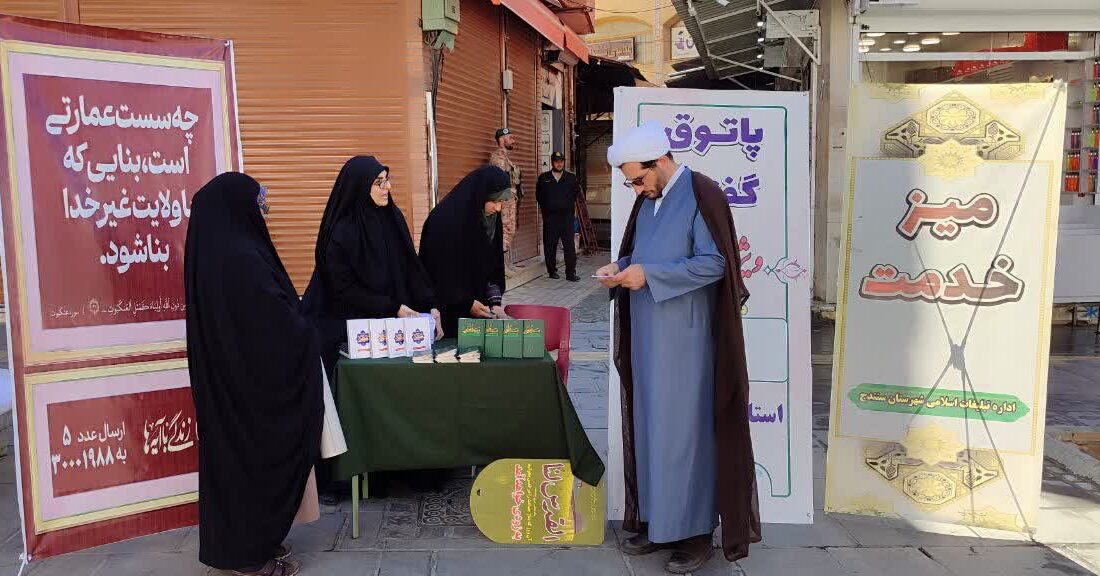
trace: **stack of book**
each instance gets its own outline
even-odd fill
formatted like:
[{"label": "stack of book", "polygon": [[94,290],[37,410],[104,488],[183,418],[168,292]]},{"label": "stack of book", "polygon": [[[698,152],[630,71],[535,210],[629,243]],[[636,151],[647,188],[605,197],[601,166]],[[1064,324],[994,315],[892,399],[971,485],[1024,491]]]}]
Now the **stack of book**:
[{"label": "stack of book", "polygon": [[359,319],[347,320],[347,345],[341,349],[341,353],[352,359],[369,358],[394,358],[409,357],[418,353],[431,351],[434,333],[434,319],[428,314],[413,318]]},{"label": "stack of book", "polygon": [[426,350],[422,351],[413,352],[412,359],[413,364],[429,364],[434,362],[434,356],[432,350]]},{"label": "stack of book", "polygon": [[452,345],[445,345],[435,349],[435,363],[458,363],[459,359],[457,352],[458,350],[456,346]]},{"label": "stack of book", "polygon": [[471,347],[467,348],[460,348],[458,354],[458,358],[461,363],[479,363],[481,360],[481,352],[479,348],[475,347]]},{"label": "stack of book", "polygon": [[459,319],[459,348],[478,348],[486,358],[508,358],[517,359],[521,358],[542,359],[545,354],[545,326],[543,320],[491,320]]}]

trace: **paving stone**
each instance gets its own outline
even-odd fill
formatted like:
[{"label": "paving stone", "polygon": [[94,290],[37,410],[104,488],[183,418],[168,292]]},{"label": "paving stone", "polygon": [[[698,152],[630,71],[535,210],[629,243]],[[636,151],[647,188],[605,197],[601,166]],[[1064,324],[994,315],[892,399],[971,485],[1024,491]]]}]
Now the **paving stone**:
[{"label": "paving stone", "polygon": [[567,550],[549,549],[527,550],[497,550],[487,551],[442,551],[437,554],[435,575],[440,576],[483,576],[489,574],[544,575],[595,576],[629,575],[626,563],[618,551],[595,549],[581,549]]},{"label": "paving stone", "polygon": [[15,457],[5,457],[0,460],[0,484],[14,485],[16,483],[15,462]]},{"label": "paving stone", "polygon": [[18,567],[21,563],[20,555],[23,553],[23,544],[21,532],[17,531],[8,535],[0,544],[0,568],[5,568],[14,566]]},{"label": "paving stone", "polygon": [[309,524],[300,524],[294,525],[286,539],[297,552],[319,552],[333,550],[337,539],[346,522],[350,521],[349,517],[343,513],[337,513],[323,516],[317,521]]},{"label": "paving stone", "polygon": [[1072,545],[1053,545],[1050,548],[1062,556],[1073,561],[1080,566],[1089,570],[1096,574],[1100,574],[1100,544],[1093,544],[1083,545],[1076,544]]},{"label": "paving stone", "polygon": [[108,555],[95,573],[96,576],[198,576],[210,574],[217,574],[219,572],[202,564],[194,554],[172,553],[129,553]]},{"label": "paving stone", "polygon": [[[643,556],[623,556],[630,569],[630,573],[636,576],[665,576],[669,574],[665,570],[665,566],[671,554],[670,550]],[[719,550],[715,550],[714,554],[700,570],[693,572],[694,576],[727,576],[742,573],[737,564],[726,561]]]},{"label": "paving stone", "polygon": [[429,576],[432,554],[428,552],[347,552],[335,551],[310,553],[294,556],[301,562],[303,575],[311,576]]},{"label": "paving stone", "polygon": [[978,536],[970,527],[917,521],[838,514],[828,515],[839,522],[859,545],[878,547],[905,546],[970,546],[978,543]]},{"label": "paving stone", "polygon": [[28,576],[90,576],[95,575],[101,565],[105,562],[108,557],[103,555],[78,555],[69,554],[49,558],[31,563],[28,570],[23,573]]},{"label": "paving stone", "polygon": [[1044,544],[1083,544],[1096,543],[1100,538],[1100,523],[1094,521],[1087,516],[1087,511],[1057,509],[1040,509],[1035,540]]},{"label": "paving stone", "polygon": [[1100,494],[1083,489],[1075,485],[1071,485],[1058,480],[1043,480],[1040,502],[1041,508],[1063,508],[1074,509],[1091,506],[1100,506]]},{"label": "paving stone", "polygon": [[146,536],[88,549],[75,553],[79,554],[122,555],[162,553],[176,553],[180,552],[191,531],[190,527]]},{"label": "paving stone", "polygon": [[1025,547],[1004,547],[944,548],[932,547],[924,549],[932,558],[956,575],[1011,575],[1058,576],[1089,575],[1093,573],[1054,550],[1039,546],[1027,546]]},{"label": "paving stone", "polygon": [[853,546],[858,544],[845,527],[833,518],[821,513],[817,513],[814,524],[763,524],[762,529],[762,545],[767,548],[791,548]]},{"label": "paving stone", "polygon": [[335,545],[335,551],[350,551],[377,550],[383,548],[382,540],[380,534],[382,528],[384,513],[378,509],[370,511],[361,511],[359,519],[360,536],[357,540],[352,538],[352,523],[351,515],[347,515],[347,522]]},{"label": "paving stone", "polygon": [[834,556],[824,549],[814,548],[786,549],[771,549],[752,547],[748,557],[738,561],[737,564],[745,576],[807,575],[818,576],[847,576],[854,573],[844,568]]},{"label": "paving stone", "polygon": [[946,568],[923,554],[917,548],[905,547],[903,548],[829,548],[828,553],[837,560],[843,569],[854,574],[902,576],[953,576]]}]

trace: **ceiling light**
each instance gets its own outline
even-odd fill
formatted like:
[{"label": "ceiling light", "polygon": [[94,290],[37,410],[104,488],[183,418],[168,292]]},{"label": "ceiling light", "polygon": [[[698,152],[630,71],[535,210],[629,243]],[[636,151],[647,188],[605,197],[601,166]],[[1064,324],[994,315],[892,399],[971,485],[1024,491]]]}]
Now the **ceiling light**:
[{"label": "ceiling light", "polygon": [[892,44],[897,45],[901,45],[906,44],[907,41],[902,39],[899,39],[892,41]]},{"label": "ceiling light", "polygon": [[955,36],[961,34],[958,32],[942,32],[941,34],[944,36]]},{"label": "ceiling light", "polygon": [[763,36],[761,36],[757,38],[757,42],[760,44],[762,44],[766,41],[765,40]]},{"label": "ceiling light", "polygon": [[763,28],[765,25],[765,23],[763,19],[761,19],[757,21],[756,26],[759,28]]},{"label": "ceiling light", "polygon": [[920,34],[915,32],[909,32],[911,33],[906,33],[906,35],[910,36],[914,36]]},{"label": "ceiling light", "polygon": [[903,52],[916,52],[921,50],[920,46],[916,44],[908,44],[903,47]]},{"label": "ceiling light", "polygon": [[757,55],[757,59],[762,59],[764,58],[764,54],[762,53],[758,53]]},{"label": "ceiling light", "polygon": [[859,52],[862,53],[866,53],[870,51],[870,47],[866,46],[860,46],[859,48]]},{"label": "ceiling light", "polygon": [[938,37],[929,37],[921,39],[920,44],[925,45],[937,45],[941,43],[941,39]]},{"label": "ceiling light", "polygon": [[862,46],[872,46],[876,44],[876,39],[872,39],[868,38],[870,39],[863,39],[859,41],[859,45]]},{"label": "ceiling light", "polygon": [[885,35],[885,33],[883,32],[869,32],[871,33],[866,33],[865,36],[873,38],[881,37]]},{"label": "ceiling light", "polygon": [[879,49],[880,52],[888,52],[892,51],[892,48],[886,47],[884,47]]}]

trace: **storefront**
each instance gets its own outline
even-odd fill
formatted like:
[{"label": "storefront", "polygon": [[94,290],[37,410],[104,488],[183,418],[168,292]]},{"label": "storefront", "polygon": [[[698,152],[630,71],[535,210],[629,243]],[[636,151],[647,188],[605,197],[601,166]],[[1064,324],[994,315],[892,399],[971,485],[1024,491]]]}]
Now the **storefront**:
[{"label": "storefront", "polygon": [[[1100,302],[1100,267],[1080,265],[1100,250],[1100,212],[1097,164],[1100,142],[1100,27],[1100,6],[1092,0],[1054,0],[1039,6],[977,0],[962,1],[924,0],[913,6],[870,5],[861,13],[856,2],[854,30],[834,30],[831,39],[846,38],[852,82],[894,83],[898,84],[1064,82],[1067,86],[1066,126],[1059,233],[1055,301],[1062,304]],[[830,136],[829,195],[817,209],[828,214],[827,236],[815,239],[816,251],[835,251],[840,235],[840,208],[842,201],[844,164],[834,156],[843,151],[844,127],[834,122]],[[836,286],[836,266],[827,266],[817,274],[818,294],[835,303],[835,295],[821,286]],[[832,94],[832,111],[852,115],[860,113],[836,102],[838,96],[847,98],[846,91]],[[833,69],[843,68],[834,51]]]},{"label": "storefront", "polygon": [[[523,168],[531,200],[523,205],[517,239],[519,258],[537,257],[540,233],[532,194],[538,166],[537,128],[542,107],[538,95],[538,71],[552,53],[566,88],[571,84],[572,65],[588,58],[584,42],[540,0],[461,0],[453,49],[432,50],[433,35],[422,29],[421,1],[373,0],[364,3],[318,0],[275,4],[267,0],[167,0],[155,3],[126,0],[0,0],[0,13],[111,27],[228,39],[233,41],[245,169],[267,187],[272,210],[268,224],[280,255],[299,290],[303,290],[312,270],[317,225],[335,177],[346,158],[359,154],[375,155],[391,168],[395,198],[416,237],[435,200],[442,197],[468,171],[488,161],[495,130],[505,124],[516,129],[520,145],[513,157]],[[571,116],[571,92],[566,90],[560,102],[565,117]]]}]

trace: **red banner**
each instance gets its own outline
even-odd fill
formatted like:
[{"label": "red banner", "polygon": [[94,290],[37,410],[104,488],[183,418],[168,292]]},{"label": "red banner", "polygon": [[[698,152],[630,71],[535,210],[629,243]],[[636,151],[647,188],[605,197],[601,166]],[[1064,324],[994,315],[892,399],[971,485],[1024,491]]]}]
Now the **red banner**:
[{"label": "red banner", "polygon": [[[51,232],[37,235],[38,272],[41,289],[41,311],[46,329],[180,319],[184,317],[183,256],[190,197],[216,172],[211,94],[209,89],[30,75],[24,79],[31,174],[36,229]],[[87,280],[77,283],[64,280],[75,277]]]},{"label": "red banner", "polygon": [[49,428],[50,466],[52,472],[53,495],[57,497],[131,483],[153,480],[197,471],[197,431],[194,408],[189,387],[168,390],[50,404],[47,409]]},{"label": "red banner", "polygon": [[224,41],[99,28],[0,15],[0,73],[3,87],[0,173],[5,283],[13,380],[24,537],[29,558],[36,559],[189,525],[196,521],[198,435],[185,358],[184,250],[192,195],[217,174],[240,169],[231,44]]}]

